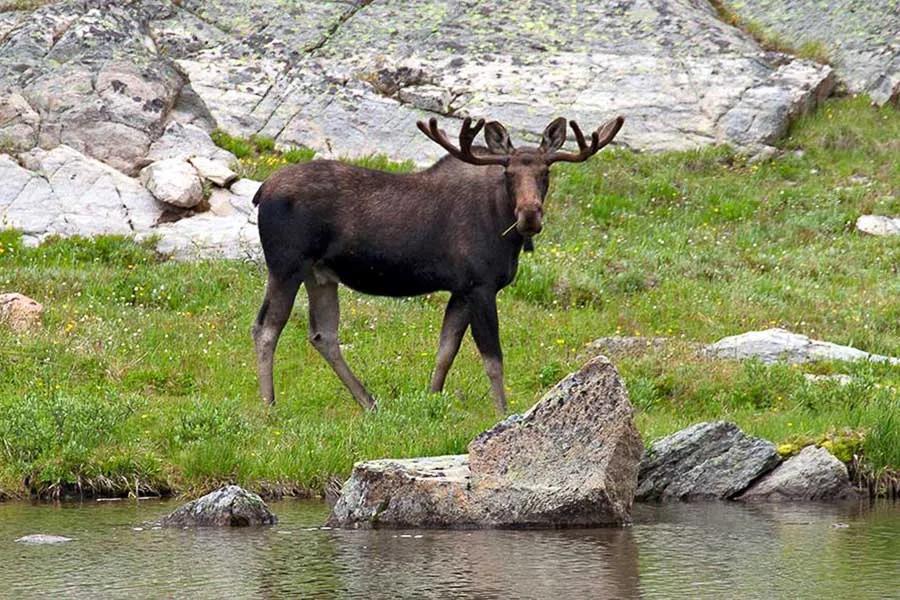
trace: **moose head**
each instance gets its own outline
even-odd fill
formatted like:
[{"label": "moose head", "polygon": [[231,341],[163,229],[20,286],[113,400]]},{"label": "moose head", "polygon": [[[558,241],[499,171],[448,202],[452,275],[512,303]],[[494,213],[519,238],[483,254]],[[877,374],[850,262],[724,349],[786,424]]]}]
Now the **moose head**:
[{"label": "moose head", "polygon": [[[540,146],[536,148],[514,148],[505,127],[497,121],[486,122],[480,118],[473,127],[471,118],[464,119],[459,136],[459,146],[454,146],[444,131],[439,128],[436,118],[431,118],[427,124],[421,121],[416,124],[424,134],[445,149],[451,155],[464,162],[475,165],[497,165],[503,167],[508,195],[514,202],[515,227],[520,234],[529,237],[540,233],[543,227],[543,203],[549,187],[549,166],[556,162],[581,162],[588,159],[612,141],[624,123],[624,117],[618,116],[606,122],[591,134],[590,145],[575,120],[569,122],[579,147],[579,152],[560,152],[567,136],[566,119],[561,117],[554,120],[545,128]],[[488,152],[473,152],[472,143],[483,128]]]}]

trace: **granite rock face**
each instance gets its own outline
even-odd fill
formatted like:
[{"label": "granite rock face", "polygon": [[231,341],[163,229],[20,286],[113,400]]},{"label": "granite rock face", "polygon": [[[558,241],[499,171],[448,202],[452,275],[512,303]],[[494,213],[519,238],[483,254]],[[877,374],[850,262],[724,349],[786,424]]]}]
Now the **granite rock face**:
[{"label": "granite rock face", "polygon": [[0,188],[0,226],[16,228],[22,232],[26,243],[37,244],[50,235],[81,235],[88,236],[104,234],[130,235],[151,228],[156,222],[164,207],[136,180],[99,161],[86,156],[67,146],[61,145],[49,151],[38,149],[19,155],[18,162],[8,155],[0,154],[0,181],[5,182]]},{"label": "granite rock face", "polygon": [[867,0],[863,2],[848,0],[821,2],[814,0],[726,0],[726,4],[741,16],[763,26],[765,30],[775,33],[798,47],[811,43],[820,44],[824,46],[839,78],[851,92],[868,93],[877,104],[900,101],[900,6],[892,0]]},{"label": "granite rock face", "polygon": [[259,496],[234,485],[229,485],[188,503],[177,509],[160,521],[160,525],[167,527],[192,527],[253,526],[277,524],[277,518]]},{"label": "granite rock face", "polygon": [[641,463],[636,499],[643,501],[660,501],[723,500],[732,498],[743,491],[755,480],[775,467],[781,461],[772,442],[745,435],[734,423],[712,422],[697,424],[655,442],[645,455]]},{"label": "granite rock face", "polygon": [[[378,152],[423,163],[442,155],[440,150],[417,132],[414,122],[435,112],[455,119],[469,114],[494,118],[508,124],[519,137],[534,142],[549,121],[560,113],[594,126],[620,112],[629,120],[617,141],[639,149],[687,148],[723,141],[746,147],[771,143],[783,133],[790,119],[812,107],[832,89],[831,68],[762,51],[748,35],[719,21],[708,3],[697,0],[570,2],[546,0],[524,4],[494,1],[462,4],[445,0],[328,2],[298,1],[289,5],[273,0],[247,5],[236,0],[225,0],[213,4],[187,0],[167,20],[150,22],[151,30],[167,32],[169,49],[221,126],[234,133],[270,135],[283,143],[310,146],[324,156],[355,156]],[[203,29],[197,40],[183,35],[199,19],[216,27]]]},{"label": "granite rock face", "polygon": [[19,152],[39,146],[47,149],[64,144],[133,176],[142,167],[149,145],[159,136],[187,81],[180,69],[171,59],[159,53],[147,24],[148,17],[169,11],[164,2],[121,2],[113,0],[66,1],[46,5],[30,13],[22,13],[0,39],[0,138]]},{"label": "granite rock face", "polygon": [[0,325],[4,325],[15,332],[24,332],[37,328],[40,324],[43,307],[40,303],[20,293],[2,293],[0,297]]},{"label": "granite rock face", "polygon": [[527,413],[510,417],[470,442],[469,455],[399,460],[381,460],[358,463],[346,482],[328,523],[344,527],[556,527],[624,524],[629,521],[642,445],[632,420],[633,411],[618,373],[608,360],[599,356],[559,383]]},{"label": "granite rock face", "polygon": [[900,358],[889,357],[873,354],[851,347],[813,339],[779,328],[750,332],[724,338],[713,344],[706,347],[703,352],[707,356],[716,358],[739,359],[756,358],[767,364],[783,361],[794,363],[803,363],[824,360],[834,360],[849,361],[866,360],[876,362],[888,362],[892,364],[900,364]]},{"label": "granite rock face", "polygon": [[796,455],[788,459],[756,482],[745,492],[739,496],[738,500],[753,502],[762,501],[823,501],[853,498],[857,495],[850,482],[846,466],[825,449],[812,446],[807,446]]},{"label": "granite rock face", "polygon": [[[618,142],[639,149],[680,149],[725,142],[755,150],[778,139],[794,117],[810,109],[830,91],[834,80],[828,67],[764,51],[746,34],[719,21],[707,2],[699,0],[500,2],[459,3],[448,0],[265,0],[249,3],[239,0],[62,0],[28,11],[0,12],[0,147],[18,157],[0,161],[0,168],[15,186],[0,192],[0,226],[23,227],[27,243],[36,243],[50,235],[145,234],[159,218],[159,207],[135,207],[103,190],[94,201],[94,179],[77,177],[72,185],[48,184],[52,171],[37,177],[21,153],[50,152],[64,146],[85,158],[96,159],[132,178],[151,163],[173,159],[190,162],[212,183],[226,189],[235,177],[227,170],[235,156],[214,146],[207,133],[216,125],[235,135],[269,135],[281,144],[311,147],[322,157],[357,156],[379,153],[424,164],[444,154],[418,131],[414,122],[438,113],[449,131],[466,115],[487,116],[506,122],[519,143],[535,143],[549,120],[562,113],[591,128],[618,113],[628,117]],[[227,219],[168,227],[179,239],[165,247],[180,257],[244,256],[253,236],[235,221],[220,193],[216,215]],[[209,239],[187,244],[183,236],[210,225]],[[128,192],[133,200],[146,193]]]}]

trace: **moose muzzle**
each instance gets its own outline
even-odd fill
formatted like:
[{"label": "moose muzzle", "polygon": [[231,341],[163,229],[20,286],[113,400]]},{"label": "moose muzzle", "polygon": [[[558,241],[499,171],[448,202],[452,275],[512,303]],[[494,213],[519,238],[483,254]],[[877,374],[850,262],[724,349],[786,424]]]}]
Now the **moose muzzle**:
[{"label": "moose muzzle", "polygon": [[542,221],[543,212],[540,206],[516,209],[516,228],[519,233],[526,236],[531,236],[539,234],[543,228]]}]

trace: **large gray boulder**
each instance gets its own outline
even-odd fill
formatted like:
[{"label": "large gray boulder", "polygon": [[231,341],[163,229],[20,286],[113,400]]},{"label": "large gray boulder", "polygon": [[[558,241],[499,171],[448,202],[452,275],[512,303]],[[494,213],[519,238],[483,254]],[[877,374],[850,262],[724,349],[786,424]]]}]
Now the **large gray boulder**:
[{"label": "large gray boulder", "polygon": [[814,0],[725,0],[726,4],[743,17],[754,22],[768,32],[788,40],[796,47],[811,43],[820,44],[825,48],[839,78],[852,93],[868,93],[877,104],[900,101],[900,6],[893,0],[840,0],[825,2]]},{"label": "large gray boulder", "polygon": [[739,500],[752,502],[765,501],[821,501],[854,498],[858,495],[850,483],[847,469],[844,464],[825,449],[807,445],[801,452],[787,460],[753,484],[747,491],[736,498]]},{"label": "large gray boulder", "polygon": [[774,328],[766,330],[749,332],[724,338],[706,347],[703,352],[707,357],[733,359],[744,359],[755,358],[768,365],[782,360],[791,363],[802,363],[827,360],[850,361],[862,360],[900,364],[900,358],[878,355],[854,348],[814,339],[779,328]]},{"label": "large gray boulder", "polygon": [[277,524],[277,518],[258,495],[247,491],[236,485],[228,485],[184,505],[162,519],[159,524],[165,527],[251,526]]},{"label": "large gray boulder", "polygon": [[730,499],[746,489],[753,481],[776,466],[780,459],[775,447],[771,442],[745,435],[735,424],[726,422],[710,422],[697,424],[655,442],[641,461],[636,498],[641,501],[704,500],[719,500]]},{"label": "large gray boulder", "polygon": [[358,463],[343,488],[328,523],[344,527],[543,527],[613,525],[628,523],[637,479],[637,469],[643,445],[632,421],[633,410],[627,398],[627,392],[613,365],[603,357],[597,357],[553,388],[528,412],[510,417],[471,441],[468,455],[399,460],[382,460]]}]

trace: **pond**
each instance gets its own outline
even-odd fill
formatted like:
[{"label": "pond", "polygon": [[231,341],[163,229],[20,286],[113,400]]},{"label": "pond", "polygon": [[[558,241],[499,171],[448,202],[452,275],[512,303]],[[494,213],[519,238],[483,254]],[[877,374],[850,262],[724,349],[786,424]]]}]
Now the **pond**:
[{"label": "pond", "polygon": [[[143,524],[175,508],[173,501],[121,501],[55,505],[0,502],[0,597],[204,598],[301,597],[419,598],[440,597],[501,598],[801,598],[898,598],[900,578],[900,504],[786,505],[745,506],[734,503],[636,505],[632,528],[540,531],[346,531],[321,529],[328,508],[318,501],[284,501],[271,504],[281,522],[275,527],[252,530],[158,530]],[[13,542],[21,536],[38,533],[62,535],[75,539],[62,545],[29,545]]]}]

